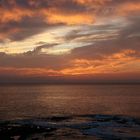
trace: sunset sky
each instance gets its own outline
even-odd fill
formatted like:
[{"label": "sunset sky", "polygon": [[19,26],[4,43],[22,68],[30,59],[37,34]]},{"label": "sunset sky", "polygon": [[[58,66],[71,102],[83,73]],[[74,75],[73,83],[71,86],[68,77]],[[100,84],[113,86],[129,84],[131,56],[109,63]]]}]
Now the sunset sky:
[{"label": "sunset sky", "polygon": [[102,81],[140,81],[140,0],[0,0],[0,82],[8,82],[10,81],[14,82],[29,81],[33,82],[48,81],[58,81],[95,81],[93,82]]}]

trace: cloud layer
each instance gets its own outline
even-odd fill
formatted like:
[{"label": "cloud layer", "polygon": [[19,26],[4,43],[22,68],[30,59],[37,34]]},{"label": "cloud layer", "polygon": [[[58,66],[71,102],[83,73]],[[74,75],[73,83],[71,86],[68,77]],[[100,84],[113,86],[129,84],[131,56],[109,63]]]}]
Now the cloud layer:
[{"label": "cloud layer", "polygon": [[68,77],[68,79],[76,77],[79,79],[86,76],[86,78],[93,77],[94,80],[101,79],[109,80],[109,74],[113,75],[114,79],[117,79],[117,75],[125,75],[118,78],[121,80],[128,79],[139,80],[136,75],[140,75],[140,15],[139,17],[140,9],[140,0],[71,0],[21,0],[0,0],[0,16],[1,14],[0,23],[0,77],[3,79],[9,76],[18,78],[24,76],[28,79],[34,77],[45,77],[49,79],[51,78],[55,81],[56,77]]}]

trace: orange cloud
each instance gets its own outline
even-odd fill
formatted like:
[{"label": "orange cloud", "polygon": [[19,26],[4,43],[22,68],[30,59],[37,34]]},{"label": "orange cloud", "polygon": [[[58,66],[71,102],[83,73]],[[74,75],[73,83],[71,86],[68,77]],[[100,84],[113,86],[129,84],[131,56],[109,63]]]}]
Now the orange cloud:
[{"label": "orange cloud", "polygon": [[[140,66],[138,65],[140,62],[140,58],[138,58],[132,55],[138,54],[137,53],[137,52],[133,50],[122,50],[121,52],[115,53],[109,56],[104,56],[104,58],[100,60],[94,60],[82,59],[78,59],[72,60],[72,62],[73,66],[69,68],[64,69],[60,71],[63,75],[81,75],[86,74],[90,75],[91,74],[95,74],[95,75],[99,73],[110,73],[127,72],[139,72],[140,70]],[[131,67],[133,64],[133,69],[131,69]],[[140,53],[139,54],[140,56]]]},{"label": "orange cloud", "polygon": [[[9,21],[13,21],[18,22],[23,19],[21,18],[27,17],[31,17],[40,16],[44,17],[44,21],[46,18],[46,23],[53,24],[62,23],[70,25],[81,24],[89,24],[94,23],[95,19],[94,15],[92,14],[87,13],[85,12],[81,13],[65,14],[68,12],[62,12],[61,9],[57,8],[48,8],[36,9],[34,10],[25,8],[13,7],[12,9],[8,9],[0,8],[0,13],[1,17],[0,22],[2,24],[8,23]],[[86,23],[85,21],[86,19]]]},{"label": "orange cloud", "polygon": [[135,13],[138,14],[140,11],[140,2],[130,2],[128,3],[120,4],[120,5],[117,9],[117,11],[116,9],[117,14],[122,15],[127,15]]},{"label": "orange cloud", "polygon": [[19,76],[27,78],[30,77],[44,77],[42,78],[51,77],[64,77],[74,78],[78,77],[78,79],[83,78],[86,76],[88,76],[89,80],[93,75],[93,77],[106,79],[111,78],[107,76],[111,75],[114,76],[114,79],[119,77],[120,75],[120,80],[125,74],[125,79],[130,78],[130,74],[132,78],[134,74],[135,75],[140,74],[140,58],[135,57],[135,56],[137,53],[136,51],[127,49],[128,50],[123,50],[119,52],[112,54],[109,57],[108,55],[104,56],[103,55],[103,59],[76,59],[70,60],[71,62],[67,67],[63,67],[58,69],[52,68],[51,67],[49,68],[41,67],[43,68],[26,68],[19,67],[21,68],[15,67],[0,67],[0,76],[2,75],[6,75],[18,77]]},{"label": "orange cloud", "polygon": [[[133,72],[139,72],[140,70],[140,58],[137,58],[136,55],[140,55],[140,53],[137,52],[133,50],[130,50],[126,49],[128,50],[123,50],[119,52],[109,55],[101,56],[104,58],[100,59],[77,59],[69,60],[71,63],[65,67],[60,68],[56,70],[55,68],[44,68],[46,67],[38,68],[27,68],[3,67],[0,68],[0,73],[5,74],[13,74],[21,76],[39,76],[43,77],[48,76],[68,76],[87,75],[95,75],[100,73],[104,74],[111,73],[117,73],[122,72],[120,73]],[[133,65],[133,69],[132,67]]]},{"label": "orange cloud", "polygon": [[34,12],[28,9],[15,8],[9,9],[0,8],[0,14],[1,16],[0,20],[1,24],[4,23],[6,23],[10,21],[19,21],[24,17],[26,16],[31,17],[33,16]]},{"label": "orange cloud", "polygon": [[[121,16],[128,16],[132,14],[139,14],[140,10],[140,2],[133,1],[129,0],[124,1],[106,0],[59,0],[60,4],[56,1],[47,0],[39,1],[33,0],[21,1],[18,3],[14,0],[9,0],[10,8],[6,7],[6,5],[2,6],[0,4],[0,40],[1,46],[0,51],[2,51],[0,61],[0,74],[9,75],[9,74],[19,76],[38,76],[43,77],[52,76],[70,76],[97,75],[100,73],[104,74],[111,73],[117,74],[120,73],[140,73],[140,53],[136,50],[139,50],[139,44],[138,39],[134,40],[129,40],[133,37],[139,36],[139,32],[134,32],[138,29],[139,22],[132,25],[136,28],[132,29],[129,25],[118,26],[119,23],[121,24],[128,21],[129,23],[129,18],[126,20],[122,20],[121,22],[117,22]],[[17,57],[12,57],[12,55],[8,55],[4,54],[7,46],[6,41],[11,39],[12,42],[21,41],[21,43],[24,38],[28,38],[35,34],[39,34],[39,33],[44,31],[52,25],[56,24],[77,25],[88,24],[85,26],[81,26],[80,31],[77,27],[71,30],[73,32],[63,32],[65,28],[62,31],[58,30],[58,34],[63,34],[66,38],[62,37],[62,44],[60,43],[57,47],[65,46],[67,47],[67,43],[72,43],[72,45],[68,47],[78,47],[76,43],[83,42],[82,44],[89,42],[93,43],[93,50],[90,46],[85,46],[84,49],[79,50],[71,51],[71,53],[63,55],[57,56],[49,54],[45,54],[35,53],[31,50],[31,46],[24,43],[21,45],[15,45],[16,47],[9,45],[10,46],[7,50],[15,50],[15,52],[23,49],[27,47],[30,51],[24,54],[17,54]],[[47,34],[43,34],[43,36],[40,34],[41,37],[39,37],[31,39],[34,45],[38,42],[50,43],[52,38]],[[55,27],[50,34],[54,34],[55,38],[59,39],[59,36],[55,35]],[[126,33],[125,41],[120,37],[122,37],[121,32]],[[114,35],[115,33],[115,39],[121,38],[118,42],[112,41]],[[93,24],[97,21],[95,20],[100,21],[94,26],[87,26]],[[1,42],[4,40],[6,42],[4,48]],[[66,37],[68,33],[70,36],[70,40]],[[106,44],[102,43],[105,39],[108,43]],[[55,46],[49,49],[55,50]],[[123,48],[133,48],[131,49],[127,49],[123,50]],[[117,15],[116,22],[112,21],[116,18]],[[25,17],[27,22],[23,22]],[[101,41],[101,42],[101,46],[97,43]],[[105,11],[109,11],[106,15]],[[129,38],[126,38],[128,33]],[[111,6],[111,10],[107,10],[110,8]],[[47,47],[44,47],[44,51]],[[121,40],[123,42],[121,45]],[[103,20],[99,19],[103,18]],[[123,27],[125,28],[123,31]],[[73,42],[75,43],[73,46]],[[13,39],[16,38],[17,40]]]},{"label": "orange cloud", "polygon": [[[107,9],[108,7],[107,3],[110,2],[110,7],[112,2],[112,4],[113,12],[108,13],[113,16],[116,15],[124,15],[129,14],[140,11],[140,2],[123,2],[117,5],[116,3],[116,7],[113,7],[113,1],[111,0],[72,0],[80,5],[84,5],[86,8],[87,9],[79,12],[75,10],[75,12],[71,11],[70,13],[67,12],[67,8],[66,8],[62,10],[60,4],[57,8],[57,4],[54,2],[50,2],[51,7],[43,7],[31,9],[32,8],[23,7],[25,8],[19,7],[14,1],[12,2],[11,0],[11,3],[14,3],[12,8],[8,9],[9,8],[0,7],[0,16],[1,14],[0,22],[1,24],[6,23],[10,21],[16,21],[16,22],[20,21],[23,17],[28,16],[26,17],[42,16],[46,19],[46,22],[48,22],[52,24],[62,23],[70,25],[75,24],[90,24],[94,23],[96,18],[97,18],[97,13],[99,13],[104,16],[103,10],[101,9]],[[41,2],[30,0],[29,2],[30,6],[37,7]],[[61,0],[62,5],[63,5],[65,1]],[[90,9],[90,7],[95,7],[92,9]]]},{"label": "orange cloud", "polygon": [[31,76],[29,77],[38,76],[46,76],[44,75],[49,76],[57,76],[58,74],[58,72],[54,70],[50,69],[42,68],[21,68],[7,67],[3,68],[5,67],[0,67],[0,73],[2,73],[4,75],[10,75],[8,74],[19,76]]},{"label": "orange cloud", "polygon": [[89,5],[93,4],[96,5],[102,5],[106,3],[107,2],[113,1],[111,0],[75,0],[73,1],[80,3],[78,4]]},{"label": "orange cloud", "polygon": [[120,59],[125,58],[123,59],[130,58],[131,58],[130,55],[134,55],[138,53],[134,50],[126,49],[128,50],[124,50],[118,53],[116,53],[111,56],[109,56],[109,58],[116,59]]},{"label": "orange cloud", "polygon": [[[93,15],[89,15],[85,13],[77,14],[76,13],[72,15],[69,14],[69,15],[63,13],[59,13],[55,12],[53,14],[53,12],[49,14],[47,12],[48,17],[47,15],[48,22],[52,24],[63,23],[69,25],[85,24],[91,24],[95,22],[95,19]],[[85,21],[86,18],[86,23]]]}]

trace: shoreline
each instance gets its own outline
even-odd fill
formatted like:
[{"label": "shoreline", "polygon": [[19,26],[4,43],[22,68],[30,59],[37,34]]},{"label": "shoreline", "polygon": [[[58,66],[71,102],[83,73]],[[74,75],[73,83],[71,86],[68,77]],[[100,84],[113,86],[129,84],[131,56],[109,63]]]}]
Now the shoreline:
[{"label": "shoreline", "polygon": [[133,139],[137,140],[140,139],[140,118],[135,118],[124,116],[116,115],[112,115],[90,114],[92,115],[88,115],[66,116],[55,116],[44,118],[23,119],[19,120],[4,121],[0,121],[0,139],[5,140],[36,140],[40,140],[57,138],[62,140],[69,139],[88,139],[86,140],[95,139],[111,140],[114,139],[114,140],[121,139]]}]

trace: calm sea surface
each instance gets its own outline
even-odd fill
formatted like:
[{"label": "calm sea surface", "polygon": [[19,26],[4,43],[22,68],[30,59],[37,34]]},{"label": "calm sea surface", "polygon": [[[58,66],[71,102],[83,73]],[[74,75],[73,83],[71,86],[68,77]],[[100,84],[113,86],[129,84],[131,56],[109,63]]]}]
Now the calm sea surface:
[{"label": "calm sea surface", "polygon": [[0,119],[4,120],[9,119],[19,119],[24,118],[41,117],[45,117],[57,115],[73,115],[94,114],[111,114],[115,115],[119,114],[124,115],[136,117],[140,117],[140,85],[31,85],[29,86],[25,85],[15,86],[9,85],[11,86],[0,86]]}]

